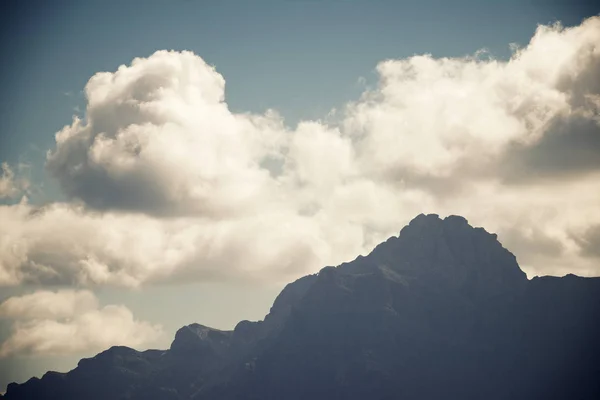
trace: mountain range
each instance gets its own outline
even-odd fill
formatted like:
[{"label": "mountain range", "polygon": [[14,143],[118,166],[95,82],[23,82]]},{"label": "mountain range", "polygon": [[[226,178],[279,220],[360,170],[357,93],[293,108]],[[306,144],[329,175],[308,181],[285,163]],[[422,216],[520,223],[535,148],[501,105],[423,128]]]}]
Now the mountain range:
[{"label": "mountain range", "polygon": [[472,226],[461,216],[419,215],[393,237],[377,246],[371,253],[335,267],[329,266],[285,286],[262,322],[240,321],[232,331],[217,330],[197,323],[179,328],[169,349],[140,351],[117,345],[91,358],[83,359],[68,373],[48,372],[41,378],[33,378],[22,384],[9,384],[3,400],[145,399],[243,400],[350,399],[600,399],[600,279],[574,276],[528,278],[520,268],[514,255],[502,246],[496,235]]}]

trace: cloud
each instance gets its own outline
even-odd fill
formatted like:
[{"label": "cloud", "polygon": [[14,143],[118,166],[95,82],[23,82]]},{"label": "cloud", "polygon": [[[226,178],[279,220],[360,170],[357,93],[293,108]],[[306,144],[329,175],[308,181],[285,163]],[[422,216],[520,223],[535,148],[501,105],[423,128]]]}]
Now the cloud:
[{"label": "cloud", "polygon": [[[363,242],[355,227],[343,224],[328,226],[327,221],[320,223],[317,219],[290,214],[285,208],[268,210],[260,214],[232,220],[192,219],[159,219],[140,214],[94,213],[77,206],[66,204],[54,204],[39,208],[23,203],[0,207],[0,282],[6,286],[22,283],[95,285],[105,284],[134,287],[142,284],[168,280],[255,279],[287,280],[296,274],[318,268],[323,261],[341,254],[348,258]],[[334,233],[337,237],[335,241],[329,240]]]},{"label": "cloud", "polygon": [[56,292],[40,291],[19,297],[12,297],[0,304],[0,317],[14,319],[12,334],[0,347],[0,357],[22,354],[54,355],[76,353],[89,353],[102,350],[113,345],[122,345],[137,347],[156,342],[162,336],[162,327],[135,320],[130,310],[123,306],[111,305],[100,308],[96,298],[91,291],[60,290]]},{"label": "cloud", "polygon": [[0,283],[12,285],[27,282],[94,285],[109,284],[132,286],[184,279],[253,279],[284,280],[353,258],[393,234],[419,212],[465,215],[471,223],[498,233],[530,274],[575,272],[584,275],[600,275],[600,270],[585,254],[583,241],[575,239],[600,222],[600,165],[597,160],[600,87],[600,17],[591,18],[576,27],[540,26],[528,45],[516,50],[508,61],[495,60],[483,53],[457,58],[435,58],[427,54],[378,64],[379,84],[336,114],[337,122],[303,121],[291,129],[274,110],[259,114],[230,112],[224,98],[225,80],[215,69],[190,52],[161,51],[110,72],[96,73],[86,85],[87,106],[83,120],[76,118],[56,135],[56,147],[47,153],[47,168],[58,180],[71,202],[37,207],[26,204],[0,206]]},{"label": "cloud", "polygon": [[98,301],[91,291],[83,290],[79,291],[71,290],[64,290],[59,292],[45,291],[39,291],[32,294],[16,297],[11,297],[0,304],[0,316],[13,319],[59,319],[68,318],[74,315],[78,315],[98,308]]},{"label": "cloud", "polygon": [[514,145],[506,154],[501,163],[499,170],[504,172],[505,180],[510,183],[527,183],[533,180],[554,179],[570,179],[574,176],[600,171],[600,122],[595,118],[591,118],[579,115],[573,115],[566,117],[558,117],[550,123],[543,137],[533,146]]},{"label": "cloud", "polygon": [[587,19],[581,26],[565,29],[559,25],[539,27],[528,46],[518,51],[506,62],[483,58],[479,55],[461,58],[436,58],[426,55],[397,60],[387,60],[378,65],[380,84],[376,90],[365,93],[361,100],[351,105],[345,123],[346,132],[355,137],[361,168],[389,180],[400,180],[405,176],[420,176],[458,180],[481,174],[483,168],[496,174],[513,149],[522,151],[513,158],[530,157],[520,164],[521,171],[528,174],[527,168],[540,168],[536,159],[553,158],[552,149],[563,145],[570,161],[559,162],[555,169],[573,169],[579,155],[588,160],[578,162],[598,171],[598,164],[590,160],[592,151],[587,145],[596,146],[599,129],[600,81],[597,72],[600,68],[600,17]]},{"label": "cloud", "polygon": [[600,224],[589,227],[582,234],[574,236],[574,240],[576,240],[580,246],[582,255],[586,257],[596,258],[596,259],[600,258]]},{"label": "cloud", "polygon": [[[23,177],[16,177],[15,173],[7,163],[2,163],[1,166],[2,174],[0,177],[0,199],[14,198],[19,196],[24,192],[26,192],[29,186],[29,181]],[[25,166],[20,164],[19,170],[23,169]]]},{"label": "cloud", "polygon": [[264,115],[232,114],[224,101],[224,78],[199,57],[189,52],[158,51],[146,59],[136,58],[130,66],[122,66],[114,73],[98,73],[90,79],[85,89],[87,104],[85,121],[75,117],[72,124],[63,128],[56,136],[56,148],[48,153],[47,168],[57,178],[68,196],[81,199],[89,206],[99,209],[118,209],[143,212],[156,215],[199,215],[213,218],[254,211],[253,205],[264,200],[272,188],[268,170],[261,167],[261,161],[276,151],[284,135],[281,121],[275,113],[269,112]]}]

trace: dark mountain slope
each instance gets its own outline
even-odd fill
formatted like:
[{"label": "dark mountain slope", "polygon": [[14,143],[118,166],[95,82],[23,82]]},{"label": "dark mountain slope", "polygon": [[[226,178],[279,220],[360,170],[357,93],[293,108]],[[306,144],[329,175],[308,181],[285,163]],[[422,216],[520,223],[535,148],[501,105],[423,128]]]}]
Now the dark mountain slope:
[{"label": "dark mountain slope", "polygon": [[572,276],[527,279],[512,254],[484,229],[471,227],[464,218],[452,216],[442,220],[436,215],[419,215],[396,236],[379,245],[371,254],[334,268],[329,267],[286,286],[263,322],[241,321],[232,332],[223,332],[195,324],[179,329],[170,350],[139,352],[118,346],[89,359],[81,361],[77,368],[66,374],[50,373],[21,385],[9,384],[5,399],[224,399],[482,399],[600,399],[600,279]]}]

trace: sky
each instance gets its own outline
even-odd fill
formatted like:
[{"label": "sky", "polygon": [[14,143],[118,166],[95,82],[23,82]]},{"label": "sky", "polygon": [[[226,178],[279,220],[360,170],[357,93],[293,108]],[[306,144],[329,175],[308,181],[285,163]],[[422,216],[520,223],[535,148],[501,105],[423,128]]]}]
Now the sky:
[{"label": "sky", "polygon": [[0,391],[11,381],[21,382],[50,370],[68,371],[80,360],[118,343],[139,349],[168,347],[177,328],[193,322],[231,330],[239,320],[261,320],[284,285],[294,279],[367,253],[421,212],[465,216],[471,224],[495,232],[528,274],[600,276],[600,13],[591,1],[429,1],[407,2],[382,0],[184,1],[66,1],[44,2],[7,0],[0,16],[1,46],[0,147]]}]

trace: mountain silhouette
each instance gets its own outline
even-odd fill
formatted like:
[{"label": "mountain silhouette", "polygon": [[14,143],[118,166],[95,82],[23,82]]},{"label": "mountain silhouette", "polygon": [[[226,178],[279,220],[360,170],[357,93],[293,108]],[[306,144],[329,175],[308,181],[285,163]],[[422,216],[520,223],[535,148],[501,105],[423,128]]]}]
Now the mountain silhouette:
[{"label": "mountain silhouette", "polygon": [[169,350],[149,350],[141,352],[125,347],[113,347],[91,358],[81,360],[75,369],[67,373],[47,372],[41,379],[33,378],[23,384],[10,383],[4,396],[5,400],[38,399],[138,399],[225,399],[316,399],[600,399],[600,279],[573,276],[527,278],[512,254],[500,244],[495,235],[469,225],[463,217],[420,214],[398,235],[377,246],[370,254],[302,278],[284,287],[263,322],[240,321],[233,331],[222,331],[194,323],[178,330]]}]

